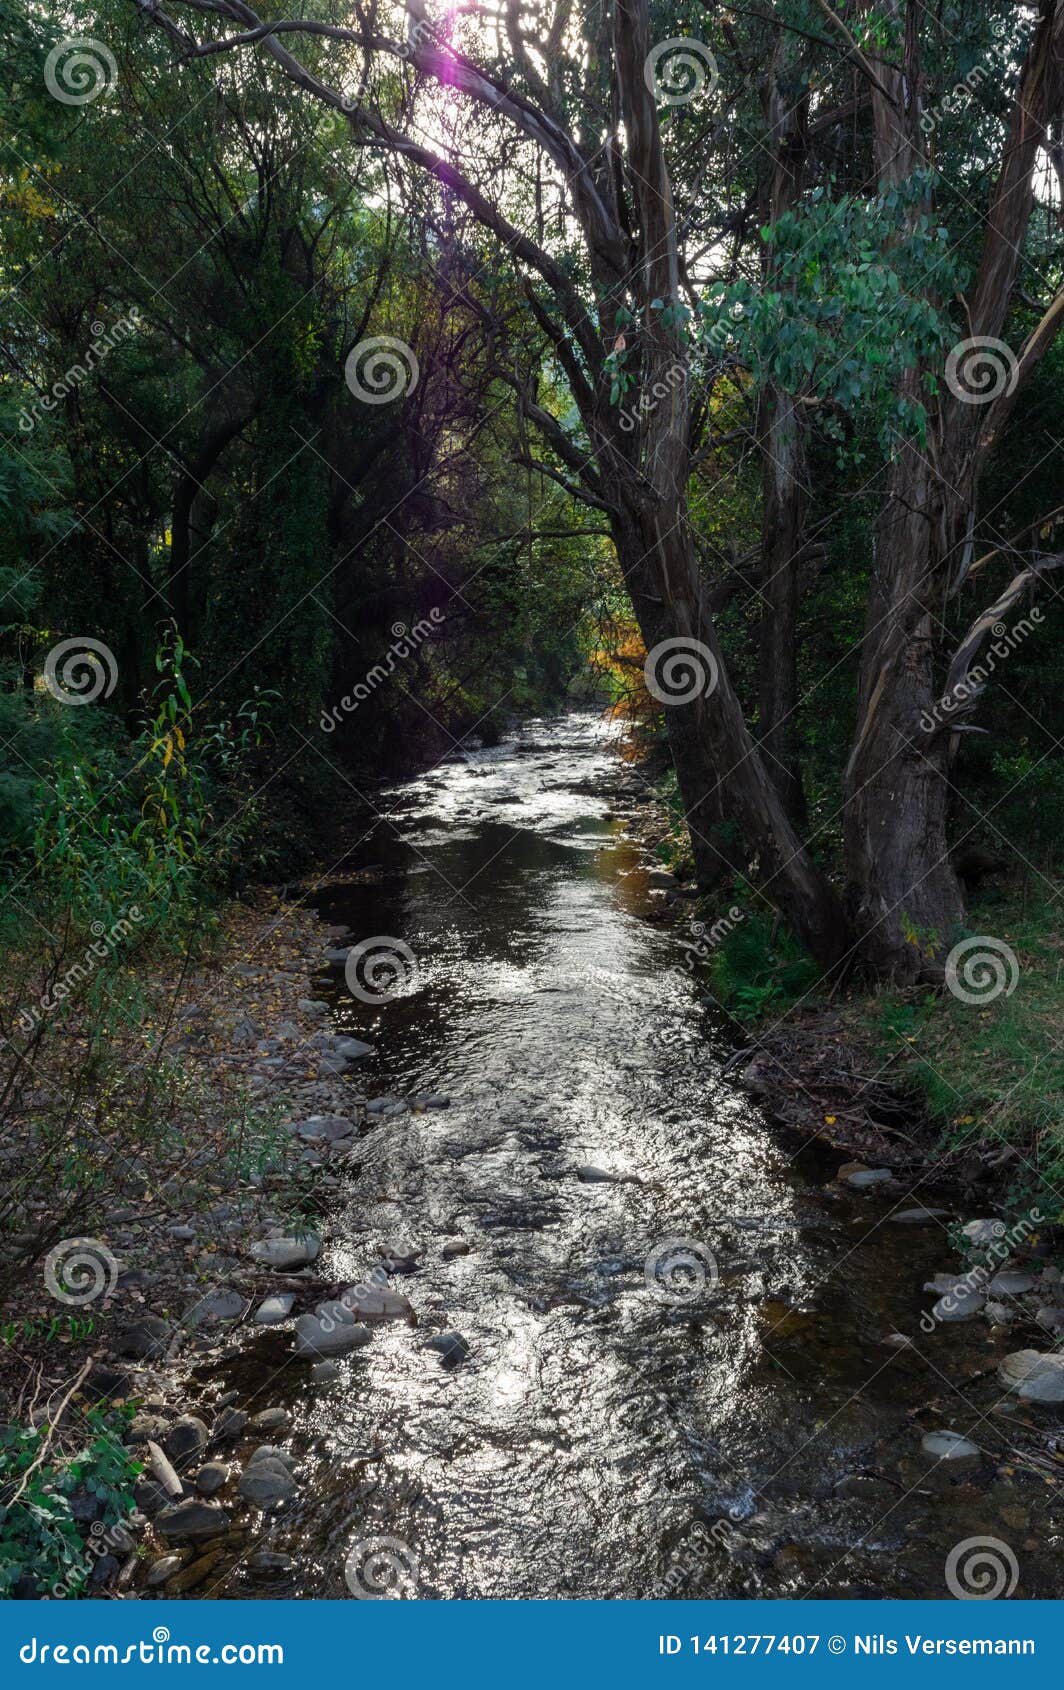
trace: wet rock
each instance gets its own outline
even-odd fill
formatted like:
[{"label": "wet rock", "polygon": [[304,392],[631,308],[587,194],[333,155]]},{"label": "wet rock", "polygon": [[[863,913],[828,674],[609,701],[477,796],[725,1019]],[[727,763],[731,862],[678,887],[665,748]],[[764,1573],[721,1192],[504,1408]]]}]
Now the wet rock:
[{"label": "wet rock", "polygon": [[295,1124],[294,1131],[305,1143],[327,1143],[351,1136],[357,1132],[356,1123],[347,1117],[332,1115],[315,1115]]},{"label": "wet rock", "polygon": [[586,1184],[600,1184],[638,1183],[633,1176],[622,1175],[590,1165],[582,1165],[575,1169],[577,1179]]},{"label": "wet rock", "polygon": [[369,1289],[360,1292],[355,1300],[348,1304],[346,1296],[343,1300],[355,1319],[367,1322],[374,1322],[409,1318],[413,1312],[412,1306],[406,1297],[386,1287]]},{"label": "wet rock", "polygon": [[255,1324],[274,1325],[286,1320],[295,1302],[295,1293],[277,1293],[264,1300],[256,1310],[252,1318]]},{"label": "wet rock", "polygon": [[191,1242],[197,1237],[196,1232],[193,1227],[186,1225],[175,1225],[168,1228],[169,1235],[179,1242]]},{"label": "wet rock", "polygon": [[385,1273],[408,1273],[416,1270],[422,1252],[406,1243],[393,1243],[383,1249],[381,1259]]},{"label": "wet rock", "polygon": [[450,1107],[450,1096],[435,1094],[419,1094],[412,1099],[414,1106],[423,1110],[442,1110]]},{"label": "wet rock", "polygon": [[216,1419],[212,1428],[212,1438],[221,1441],[233,1441],[241,1435],[248,1423],[249,1415],[244,1411],[227,1407]]},{"label": "wet rock", "polygon": [[297,1487],[294,1478],[277,1463],[271,1460],[251,1463],[240,1478],[238,1488],[241,1496],[257,1508],[268,1509],[289,1498],[295,1493]]},{"label": "wet rock", "polygon": [[989,1293],[994,1296],[1019,1296],[1033,1290],[1036,1282],[1032,1275],[1014,1271],[1002,1271],[992,1277],[987,1288]]},{"label": "wet rock", "polygon": [[223,1550],[219,1547],[202,1555],[171,1577],[167,1583],[167,1594],[180,1594],[195,1588],[207,1578],[219,1560]]},{"label": "wet rock", "polygon": [[265,1432],[277,1432],[285,1430],[290,1423],[291,1417],[288,1411],[282,1407],[278,1406],[265,1409],[252,1416],[249,1424],[253,1430]]},{"label": "wet rock", "polygon": [[219,1289],[212,1291],[199,1300],[184,1317],[186,1324],[196,1325],[234,1321],[242,1317],[248,1306],[248,1300],[239,1292],[232,1289]]},{"label": "wet rock", "polygon": [[155,1529],[163,1538],[192,1543],[219,1536],[230,1528],[230,1517],[220,1505],[192,1498],[170,1505],[155,1518]]},{"label": "wet rock", "polygon": [[1006,1230],[1005,1224],[1001,1220],[987,1219],[979,1219],[966,1223],[961,1230],[964,1237],[971,1247],[981,1249],[997,1243],[1004,1237]]},{"label": "wet rock", "polygon": [[171,1504],[172,1499],[164,1487],[154,1479],[145,1477],[138,1480],[134,1487],[134,1497],[137,1507],[150,1517],[154,1517]]},{"label": "wet rock", "polygon": [[329,1316],[324,1319],[317,1314],[308,1312],[298,1318],[295,1324],[296,1338],[295,1353],[297,1357],[314,1360],[324,1357],[342,1355],[371,1342],[372,1338],[369,1328],[351,1320],[341,1321]]},{"label": "wet rock", "polygon": [[246,1564],[250,1570],[265,1573],[281,1573],[295,1570],[297,1563],[293,1558],[282,1553],[267,1551],[258,1551],[249,1556]]},{"label": "wet rock", "polygon": [[442,1247],[441,1254],[444,1259],[449,1259],[468,1255],[471,1250],[470,1244],[462,1239],[447,1240]]},{"label": "wet rock", "polygon": [[924,1454],[940,1462],[954,1464],[964,1464],[981,1458],[981,1452],[978,1446],[957,1433],[949,1430],[928,1432],[922,1439],[920,1447]]},{"label": "wet rock", "polygon": [[161,1415],[150,1413],[138,1413],[129,1425],[126,1442],[132,1445],[144,1443],[149,1439],[160,1441],[165,1439],[170,1423]]},{"label": "wet rock", "polygon": [[319,1385],[327,1385],[335,1382],[342,1377],[342,1371],[337,1363],[331,1359],[312,1364],[310,1377],[313,1383]]},{"label": "wet rock", "polygon": [[324,958],[328,963],[339,966],[345,965],[351,950],[351,946],[327,948],[324,952]]},{"label": "wet rock", "polygon": [[228,1480],[230,1469],[224,1462],[212,1461],[202,1465],[194,1480],[197,1491],[204,1496],[213,1495],[225,1485]]},{"label": "wet rock", "polygon": [[914,1207],[893,1213],[886,1218],[892,1223],[910,1225],[923,1225],[951,1219],[949,1210],[920,1207]]},{"label": "wet rock", "polygon": [[839,1182],[854,1190],[864,1190],[892,1183],[895,1178],[891,1170],[882,1168],[870,1168],[860,1164],[845,1164],[837,1173],[836,1178]]},{"label": "wet rock", "polygon": [[1012,1353],[1003,1360],[998,1370],[998,1377],[1004,1386],[1022,1399],[1034,1402],[1052,1404],[1064,1402],[1064,1355],[1045,1354],[1029,1349]]},{"label": "wet rock", "polygon": [[264,1462],[277,1465],[287,1472],[291,1472],[295,1466],[295,1459],[289,1451],[280,1446],[268,1445],[263,1445],[256,1448],[248,1459],[248,1467]]},{"label": "wet rock", "polygon": [[458,1331],[450,1330],[433,1336],[427,1340],[425,1347],[440,1354],[442,1365],[449,1369],[456,1367],[465,1361],[470,1353],[467,1340]]},{"label": "wet rock", "polygon": [[1042,1307],[1037,1310],[1035,1317],[1037,1324],[1047,1331],[1055,1335],[1064,1332],[1064,1307]]},{"label": "wet rock", "polygon": [[152,1562],[148,1570],[145,1582],[148,1587],[154,1587],[164,1582],[181,1569],[191,1552],[186,1550],[164,1555]]},{"label": "wet rock", "polygon": [[899,1349],[907,1348],[911,1349],[915,1347],[911,1338],[904,1334],[897,1332],[893,1332],[886,1335],[881,1341],[886,1346]]},{"label": "wet rock", "polygon": [[139,1359],[157,1358],[165,1353],[169,1345],[172,1333],[169,1323],[157,1316],[146,1315],[124,1325],[116,1335],[115,1346],[119,1354]]},{"label": "wet rock", "polygon": [[270,1267],[280,1270],[296,1269],[313,1263],[320,1255],[321,1247],[320,1239],[311,1232],[299,1237],[283,1236],[266,1239],[252,1245],[250,1253],[254,1259]]},{"label": "wet rock", "polygon": [[195,1415],[185,1415],[178,1418],[170,1428],[165,1440],[165,1448],[175,1463],[185,1464],[207,1444],[208,1432],[205,1423]]},{"label": "wet rock", "polygon": [[1005,1326],[1012,1324],[1015,1318],[1015,1309],[999,1301],[987,1301],[983,1312],[986,1318],[994,1325]]},{"label": "wet rock", "polygon": [[931,1312],[934,1319],[944,1323],[958,1323],[975,1318],[982,1310],[986,1302],[985,1290],[968,1287],[964,1289],[959,1288],[948,1292],[934,1304]]},{"label": "wet rock", "polygon": [[329,1005],[326,1001],[302,998],[297,1001],[297,1009],[305,1015],[318,1016],[328,1013]]},{"label": "wet rock", "polygon": [[355,1062],[360,1061],[373,1054],[374,1047],[363,1041],[348,1037],[342,1037],[335,1040],[332,1047],[335,1054],[347,1062]]}]

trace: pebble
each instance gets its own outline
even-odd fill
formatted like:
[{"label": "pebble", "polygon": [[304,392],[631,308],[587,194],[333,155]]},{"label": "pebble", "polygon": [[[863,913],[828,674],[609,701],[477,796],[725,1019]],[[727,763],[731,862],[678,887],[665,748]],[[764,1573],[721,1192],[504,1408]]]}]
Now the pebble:
[{"label": "pebble", "polygon": [[234,1440],[242,1434],[248,1423],[249,1415],[244,1411],[227,1407],[215,1420],[212,1430],[212,1437],[221,1440]]},{"label": "pebble", "polygon": [[1064,1403],[1064,1356],[1044,1353],[1028,1349],[1012,1353],[1003,1360],[998,1369],[998,1377],[1004,1386],[1022,1399],[1042,1403]]},{"label": "pebble", "polygon": [[313,1263],[320,1255],[321,1241],[315,1234],[308,1233],[301,1237],[281,1236],[267,1239],[251,1245],[250,1253],[254,1259],[279,1270],[295,1269]]},{"label": "pebble", "polygon": [[291,1417],[288,1411],[282,1407],[278,1406],[265,1409],[252,1416],[249,1423],[251,1428],[258,1431],[276,1432],[285,1430],[290,1423]]},{"label": "pebble", "polygon": [[201,1495],[209,1496],[222,1489],[228,1480],[230,1469],[226,1464],[218,1461],[211,1461],[201,1467],[195,1478],[195,1486]]},{"label": "pebble", "polygon": [[333,1383],[342,1377],[342,1371],[337,1363],[332,1360],[325,1360],[312,1365],[310,1377],[313,1383],[321,1385]]},{"label": "pebble", "polygon": [[189,1551],[181,1551],[176,1553],[164,1555],[153,1562],[148,1570],[145,1582],[148,1587],[154,1587],[164,1582],[180,1569],[188,1557]]},{"label": "pebble", "polygon": [[946,1210],[920,1207],[915,1207],[890,1214],[886,1219],[896,1224],[922,1225],[941,1220],[945,1221],[950,1218],[950,1212]]},{"label": "pebble", "polygon": [[444,1259],[448,1259],[468,1255],[471,1250],[470,1244],[462,1239],[454,1239],[443,1243],[441,1254]]},{"label": "pebble", "polygon": [[295,1303],[295,1293],[277,1293],[264,1300],[256,1310],[252,1318],[255,1324],[272,1325],[285,1321]]},{"label": "pebble", "polygon": [[1035,1317],[1037,1324],[1047,1331],[1055,1335],[1064,1332],[1064,1308],[1058,1307],[1042,1307],[1037,1310]]},{"label": "pebble", "polygon": [[265,1509],[272,1507],[292,1496],[297,1488],[294,1478],[279,1464],[271,1459],[250,1464],[241,1477],[238,1487],[241,1496],[258,1508]]},{"label": "pebble", "polygon": [[923,1438],[920,1446],[923,1453],[939,1461],[957,1463],[977,1459],[982,1455],[979,1447],[956,1432],[945,1430],[927,1433]]},{"label": "pebble", "polygon": [[979,1219],[966,1223],[961,1230],[963,1235],[970,1245],[976,1248],[982,1248],[1000,1241],[1004,1236],[1006,1229],[1003,1221],[990,1219]]},{"label": "pebble", "polygon": [[208,1431],[206,1425],[198,1416],[184,1415],[178,1418],[170,1428],[165,1440],[165,1447],[167,1452],[176,1463],[185,1461],[205,1446],[208,1440]]},{"label": "pebble", "polygon": [[146,1315],[122,1328],[116,1336],[115,1346],[119,1354],[139,1359],[153,1358],[162,1355],[168,1347],[171,1335],[171,1326],[158,1316]]},{"label": "pebble", "polygon": [[425,1347],[440,1353],[443,1365],[447,1368],[456,1367],[466,1360],[469,1354],[469,1345],[463,1335],[452,1329],[429,1338],[426,1343]]},{"label": "pebble", "polygon": [[422,1251],[413,1248],[408,1244],[390,1244],[383,1249],[381,1257],[382,1265],[387,1273],[408,1273],[416,1270]]},{"label": "pebble", "polygon": [[289,1451],[280,1446],[270,1445],[262,1445],[255,1449],[248,1459],[248,1466],[263,1462],[279,1465],[287,1471],[291,1471],[295,1465],[295,1459]]},{"label": "pebble", "polygon": [[190,1563],[183,1569],[171,1577],[167,1583],[167,1593],[178,1594],[196,1587],[206,1579],[220,1558],[222,1551],[220,1547],[206,1553]]},{"label": "pebble", "polygon": [[156,1532],[164,1538],[171,1538],[181,1541],[194,1542],[218,1536],[230,1529],[230,1516],[217,1504],[190,1498],[170,1505],[157,1515],[154,1524]]},{"label": "pebble", "polygon": [[339,1321],[331,1316],[324,1320],[317,1314],[308,1312],[298,1318],[295,1324],[296,1336],[295,1353],[297,1357],[316,1360],[325,1357],[345,1354],[372,1341],[372,1336],[368,1327],[351,1321]]},{"label": "pebble", "polygon": [[1017,1296],[1033,1290],[1036,1282],[1031,1275],[1010,1271],[1004,1271],[994,1275],[987,1288],[989,1293],[996,1296]]}]

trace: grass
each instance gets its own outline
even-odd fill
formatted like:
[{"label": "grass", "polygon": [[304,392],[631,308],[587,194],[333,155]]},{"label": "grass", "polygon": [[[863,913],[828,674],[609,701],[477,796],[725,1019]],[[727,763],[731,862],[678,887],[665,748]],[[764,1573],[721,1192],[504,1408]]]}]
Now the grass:
[{"label": "grass", "polygon": [[[1041,1201],[1044,1212],[1058,1218],[1064,1209],[1064,991],[1059,980],[1064,966],[1064,937],[1060,912],[1052,902],[1026,903],[1013,891],[1001,891],[981,901],[969,914],[970,932],[1006,946],[1015,959],[1015,976],[1008,973],[1008,953],[1000,952],[1007,969],[1003,990],[969,1003],[950,992],[909,994],[885,991],[866,1002],[864,1019],[881,1060],[900,1055],[895,1071],[922,1098],[947,1147],[979,1150],[991,1162],[1001,1161],[1013,1201]],[[962,972],[959,985],[968,989]]]}]

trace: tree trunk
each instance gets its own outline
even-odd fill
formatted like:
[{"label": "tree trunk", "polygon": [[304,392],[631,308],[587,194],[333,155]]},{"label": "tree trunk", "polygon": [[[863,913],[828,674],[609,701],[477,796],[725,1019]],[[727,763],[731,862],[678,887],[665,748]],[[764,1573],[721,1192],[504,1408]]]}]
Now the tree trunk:
[{"label": "tree trunk", "polygon": [[946,830],[949,790],[947,779],[948,736],[922,727],[935,704],[936,605],[932,596],[941,560],[936,554],[944,531],[955,531],[959,510],[943,508],[943,484],[917,446],[902,447],[888,471],[887,495],[877,523],[873,573],[861,670],[858,734],[845,776],[845,858],[856,936],[862,958],[876,976],[904,982],[941,978],[944,954],[964,916],[962,892],[950,861]]},{"label": "tree trunk", "polygon": [[801,775],[798,739],[797,626],[800,570],[806,503],[806,471],[802,422],[794,399],[773,389],[766,393],[761,408],[762,491],[762,601],[759,644],[759,744],[767,767],[793,824],[803,831],[808,824]]},{"label": "tree trunk", "polygon": [[[644,501],[632,500],[611,519],[614,539],[649,656],[648,667],[663,683],[669,680],[668,653],[657,650],[666,641],[674,646],[673,690],[677,700],[663,705],[678,783],[696,853],[719,874],[721,855],[732,865],[741,839],[756,862],[747,869],[758,889],[779,905],[793,928],[825,972],[836,969],[846,954],[847,928],[840,902],[794,831],[748,729],[730,681],[704,597],[682,501],[649,512]],[[733,819],[735,835],[719,820],[722,815]]]}]

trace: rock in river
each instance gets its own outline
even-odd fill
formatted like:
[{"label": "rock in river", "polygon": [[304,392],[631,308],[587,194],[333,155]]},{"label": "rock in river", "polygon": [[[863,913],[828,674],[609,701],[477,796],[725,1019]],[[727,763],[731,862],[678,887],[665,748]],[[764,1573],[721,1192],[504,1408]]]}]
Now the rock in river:
[{"label": "rock in river", "polygon": [[954,1431],[943,1430],[929,1433],[924,1436],[920,1446],[923,1453],[938,1461],[956,1463],[977,1459],[982,1455],[979,1447]]},{"label": "rock in river", "polygon": [[287,1499],[295,1493],[297,1483],[282,1467],[271,1460],[252,1463],[245,1471],[240,1479],[238,1489],[243,1498],[258,1508],[265,1509]]},{"label": "rock in river", "polygon": [[254,1259],[279,1270],[290,1270],[308,1265],[316,1260],[321,1250],[321,1243],[315,1234],[307,1233],[299,1237],[289,1236],[272,1237],[252,1245],[250,1253]]},{"label": "rock in river", "polygon": [[197,1542],[219,1536],[229,1530],[230,1517],[220,1505],[190,1498],[167,1507],[155,1518],[154,1525],[156,1532],[164,1538],[180,1542]]},{"label": "rock in river", "polygon": [[331,1313],[323,1317],[317,1313],[309,1312],[299,1317],[295,1323],[296,1339],[295,1353],[297,1357],[312,1360],[345,1354],[372,1341],[369,1328],[354,1321],[349,1311],[344,1310],[347,1320],[338,1319]]},{"label": "rock in river", "polygon": [[277,1324],[285,1320],[289,1314],[295,1301],[294,1293],[277,1293],[265,1299],[256,1310],[252,1320],[257,1324],[270,1325]]},{"label": "rock in river", "polygon": [[1064,1355],[1046,1354],[1029,1349],[1012,1353],[1003,1360],[998,1370],[998,1377],[1006,1388],[1023,1399],[1041,1403],[1064,1403]]}]

